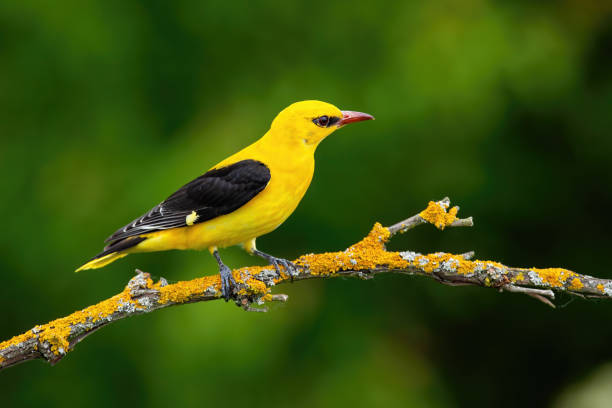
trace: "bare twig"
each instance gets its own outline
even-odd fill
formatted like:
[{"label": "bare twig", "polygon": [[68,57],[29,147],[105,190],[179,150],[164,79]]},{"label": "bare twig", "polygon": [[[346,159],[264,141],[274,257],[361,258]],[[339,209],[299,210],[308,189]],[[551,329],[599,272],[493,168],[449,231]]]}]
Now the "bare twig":
[{"label": "bare twig", "polygon": [[[387,228],[377,223],[367,236],[344,251],[304,255],[294,262],[301,267],[296,280],[344,276],[353,276],[367,279],[382,273],[394,273],[425,276],[451,286],[470,285],[495,288],[502,291],[526,294],[554,307],[555,292],[564,292],[587,297],[612,298],[612,280],[600,279],[559,268],[514,268],[492,261],[473,260],[474,255],[472,251],[457,255],[445,253],[420,254],[412,251],[392,252],[386,250],[385,244],[395,234],[405,232],[421,224],[430,223],[438,228],[472,226],[472,218],[457,219],[458,206],[449,209],[450,200],[446,198],[437,202],[430,202],[427,208],[420,213]],[[82,340],[105,325],[124,318],[182,304],[221,299],[219,275],[208,276],[171,284],[162,278],[155,284],[147,273],[138,271],[122,292],[108,299],[67,316],[34,328],[0,344],[0,370],[28,360],[43,359],[53,364],[58,362]],[[243,267],[232,272],[237,283],[234,303],[248,311],[266,311],[260,305],[272,301],[287,301],[287,295],[270,294],[272,287],[292,280],[287,274],[278,275],[272,267]]]}]

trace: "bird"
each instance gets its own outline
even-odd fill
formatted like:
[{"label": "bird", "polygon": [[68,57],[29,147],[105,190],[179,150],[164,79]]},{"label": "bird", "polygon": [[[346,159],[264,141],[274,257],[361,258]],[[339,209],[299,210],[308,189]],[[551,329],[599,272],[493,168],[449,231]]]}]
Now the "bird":
[{"label": "bird", "polygon": [[315,170],[314,154],[319,144],[329,135],[348,124],[375,119],[371,114],[340,109],[329,103],[313,100],[307,100],[293,103],[281,111],[273,120],[268,131],[257,141],[215,165],[203,174],[183,186],[149,211],[118,230],[105,240],[107,244],[101,252],[75,271],[101,268],[129,254],[177,249],[209,250],[218,264],[221,283],[221,294],[227,302],[233,294],[236,283],[230,269],[221,259],[218,249],[240,244],[249,254],[259,256],[271,264],[280,276],[282,266],[291,277],[297,275],[297,266],[288,260],[270,255],[257,249],[255,239],[276,229],[293,213],[309,187]]}]

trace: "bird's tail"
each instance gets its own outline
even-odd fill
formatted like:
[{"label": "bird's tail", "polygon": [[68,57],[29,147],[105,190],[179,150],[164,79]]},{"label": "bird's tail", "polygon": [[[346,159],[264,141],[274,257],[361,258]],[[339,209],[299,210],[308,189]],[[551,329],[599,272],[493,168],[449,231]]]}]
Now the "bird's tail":
[{"label": "bird's tail", "polygon": [[131,237],[110,244],[100,253],[94,257],[75,271],[78,272],[83,270],[96,269],[101,268],[115,261],[128,255],[129,254],[124,251],[135,246],[146,239],[145,237]]},{"label": "bird's tail", "polygon": [[123,258],[129,254],[117,252],[113,253],[94,258],[89,261],[74,271],[79,272],[84,270],[95,269],[101,268],[113,262],[118,259]]}]

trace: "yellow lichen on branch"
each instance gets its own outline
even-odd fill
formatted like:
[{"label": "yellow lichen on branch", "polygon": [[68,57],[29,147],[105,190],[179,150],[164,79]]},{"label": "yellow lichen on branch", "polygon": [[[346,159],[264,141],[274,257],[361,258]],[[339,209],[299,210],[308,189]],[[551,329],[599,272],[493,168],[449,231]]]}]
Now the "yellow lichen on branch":
[{"label": "yellow lichen on branch", "polygon": [[0,350],[2,350],[8,348],[8,347],[20,344],[34,337],[34,334],[31,331],[24,333],[13,337],[13,338],[7,340],[0,343]]},{"label": "yellow lichen on branch", "polygon": [[440,230],[444,230],[444,228],[450,225],[457,219],[458,207],[454,207],[447,211],[448,207],[448,204],[437,202],[430,201],[427,208],[419,214],[424,220],[430,223]]},{"label": "yellow lichen on branch", "polygon": [[[459,255],[444,253],[422,254],[413,254],[407,258],[411,265],[426,273],[432,273],[446,270],[454,274],[466,276],[472,276],[477,273],[484,271],[489,275],[493,275],[501,277],[506,276],[507,279],[500,279],[499,282],[510,282],[518,284],[526,281],[525,273],[530,274],[530,281],[540,286],[554,288],[560,288],[565,287],[570,290],[579,290],[584,288],[584,284],[581,280],[579,275],[569,270],[561,268],[550,268],[540,269],[536,268],[526,269],[521,269],[520,272],[509,275],[509,268],[501,263],[493,261],[477,260],[468,260]],[[490,286],[491,281],[485,280],[485,285]],[[598,289],[603,292],[604,288],[602,284]]]},{"label": "yellow lichen on branch", "polygon": [[79,324],[89,321],[96,322],[109,316],[128,304],[132,305],[135,309],[142,308],[138,302],[132,299],[129,288],[127,286],[123,292],[97,304],[73,313],[68,316],[52,321],[44,325],[37,326],[27,332],[0,343],[0,351],[19,344],[31,339],[38,338],[38,342],[42,344],[46,343],[53,354],[57,355],[62,354],[68,351],[70,344],[69,338],[73,326]]},{"label": "yellow lichen on branch", "polygon": [[[239,269],[234,275],[236,282],[244,284],[245,288],[241,289],[238,294],[242,296],[248,296],[256,298],[262,298],[262,302],[269,295],[270,289],[264,282],[253,277],[265,269],[264,267],[250,267]],[[283,274],[285,280],[289,275]],[[284,278],[278,278],[276,281],[277,282]]]},{"label": "yellow lichen on branch", "polygon": [[499,267],[504,265],[491,261],[475,261],[467,260],[460,255],[457,255],[445,253],[434,253],[425,255],[417,254],[412,261],[411,259],[411,264],[416,267],[427,273],[432,273],[442,266],[446,266],[450,270],[456,271],[457,274],[464,275],[470,274],[475,272],[477,268],[481,269],[485,265],[488,267]]},{"label": "yellow lichen on branch", "polygon": [[[470,276],[483,271],[503,277],[508,274],[508,268],[500,263],[492,261],[469,260],[460,255],[444,253],[425,254],[390,252],[384,247],[391,235],[389,230],[377,222],[367,236],[344,251],[305,255],[296,260],[296,264],[305,267],[311,276],[330,276],[342,271],[372,271],[382,267],[388,270],[405,270],[410,267],[428,274],[444,271],[464,276]],[[0,343],[0,351],[37,337],[39,344],[46,344],[51,352],[56,355],[66,354],[70,347],[70,336],[74,326],[85,322],[94,322],[126,309],[139,310],[145,309],[138,300],[132,297],[132,288],[128,285],[120,294],[70,315],[40,326],[4,342]],[[158,294],[157,304],[161,305],[172,303],[178,304],[200,299],[205,296],[221,297],[219,275],[208,276],[175,283],[171,285],[153,282],[147,274],[141,289],[152,290]],[[553,268],[541,269],[534,268],[522,270],[509,279],[504,278],[499,281],[518,283],[526,280],[525,273],[530,276],[531,281],[539,282],[541,286],[556,288],[566,287],[571,290],[581,290],[584,286],[577,273],[561,268]],[[257,278],[257,274],[271,267],[249,267],[236,270],[232,273],[237,283],[241,285],[238,296],[247,296],[260,302],[271,301],[270,287],[263,281]],[[451,210],[443,221],[432,218],[430,222],[435,221],[450,224],[457,213]],[[273,279],[274,283],[279,283],[290,278],[284,273],[280,277]],[[491,286],[500,282],[494,283],[488,276],[484,281],[484,286]],[[606,291],[602,284],[596,287],[601,292]],[[432,203],[436,208],[440,208],[438,204]],[[431,202],[429,208],[433,208]]]},{"label": "yellow lichen on branch", "polygon": [[208,287],[215,292],[220,288],[221,283],[218,276],[206,276],[187,281],[181,281],[171,285],[167,285],[162,287],[157,284],[155,288],[159,291],[160,296],[159,301],[160,304],[165,304],[170,302],[177,303],[184,303],[188,301],[196,294],[205,292]]},{"label": "yellow lichen on branch", "polygon": [[576,290],[582,289],[585,286],[579,278],[573,278],[569,287],[569,289]]},{"label": "yellow lichen on branch", "polygon": [[[294,261],[300,268],[295,280],[341,275],[366,277],[393,271],[414,275],[430,276],[443,283],[469,284],[497,288],[501,291],[524,293],[534,297],[554,307],[550,300],[554,299],[554,291],[564,291],[585,296],[612,298],[612,281],[579,274],[560,268],[512,268],[497,262],[472,259],[473,251],[462,255],[444,253],[420,254],[412,251],[392,252],[386,250],[386,244],[392,236],[428,222],[439,228],[473,226],[472,218],[457,219],[458,206],[449,209],[450,201],[446,198],[436,203],[431,201],[424,211],[388,228],[376,223],[365,238],[343,251],[304,255]],[[36,327],[25,333],[0,343],[0,369],[34,358],[43,358],[52,363],[56,363],[78,342],[93,331],[106,324],[133,315],[152,311],[173,305],[221,298],[221,282],[218,274],[170,284],[164,278],[154,284],[148,274],[139,271],[122,292],[111,298],[67,316]],[[294,279],[283,270],[279,276],[272,266],[240,268],[232,272],[237,285],[234,302],[246,310],[256,310],[249,306],[275,300],[286,299],[286,295],[272,295],[271,290],[274,285]]]},{"label": "yellow lichen on branch", "polygon": [[[579,276],[576,273],[566,269],[560,268],[547,268],[543,269],[533,268],[529,270],[533,272],[548,286],[551,287],[563,287],[568,280],[568,279],[573,278]],[[578,285],[582,284],[578,279],[578,283],[576,283],[574,289],[579,289]]]},{"label": "yellow lichen on branch", "polygon": [[409,264],[395,252],[387,252],[385,248],[385,244],[389,239],[391,235],[388,229],[384,227],[379,223],[376,223],[368,235],[363,239],[350,247],[344,251],[338,252],[331,252],[319,254],[310,254],[301,256],[295,263],[308,268],[311,275],[316,276],[329,276],[343,270],[363,270],[374,269],[379,266],[385,266],[392,269],[404,268]]},{"label": "yellow lichen on branch", "polygon": [[[202,297],[204,293],[214,297],[221,297],[221,283],[219,275],[210,275],[188,281],[177,282],[171,285],[161,286],[157,283],[152,287],[159,291],[159,304],[176,303],[185,303],[199,297]],[[235,281],[243,286],[238,292],[239,296],[261,297],[266,295],[270,290],[265,283],[253,277],[265,269],[264,267],[255,266],[242,268],[232,271]],[[276,279],[280,281],[289,277],[283,274],[283,278]]]}]

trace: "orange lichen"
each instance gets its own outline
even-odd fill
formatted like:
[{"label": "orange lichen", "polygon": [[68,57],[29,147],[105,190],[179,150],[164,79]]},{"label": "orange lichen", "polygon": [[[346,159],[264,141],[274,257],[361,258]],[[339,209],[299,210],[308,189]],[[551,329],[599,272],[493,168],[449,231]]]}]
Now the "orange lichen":
[{"label": "orange lichen", "polygon": [[457,218],[458,207],[454,207],[447,211],[447,207],[442,204],[430,201],[427,208],[419,214],[421,218],[428,222],[432,224],[437,228],[441,230],[453,223]]},{"label": "orange lichen", "polygon": [[69,342],[68,338],[70,334],[71,330],[70,324],[63,324],[66,322],[57,322],[57,326],[49,326],[47,329],[40,333],[39,341],[43,342],[47,342],[51,347],[51,351],[56,355],[60,353],[67,352],[69,348]]},{"label": "orange lichen", "polygon": [[467,260],[459,255],[444,253],[433,253],[435,254],[417,255],[412,263],[412,264],[427,273],[431,273],[444,264],[449,269],[456,271],[457,274],[464,275],[474,273],[479,268],[489,268],[494,267],[504,271],[505,268],[502,264],[491,261],[476,261]]},{"label": "orange lichen", "polygon": [[569,287],[569,289],[578,290],[583,288],[585,286],[579,278],[573,278]]},{"label": "orange lichen", "polygon": [[242,283],[246,285],[246,288],[242,288],[238,293],[238,294],[243,296],[248,295],[250,296],[261,297],[267,294],[270,290],[266,284],[262,281],[252,277],[266,268],[260,267],[251,267],[249,268],[243,268],[237,271],[239,272],[235,274],[235,279],[237,283]]},{"label": "orange lichen", "polygon": [[605,289],[603,285],[602,284],[598,284],[596,287],[601,293],[605,293]]},{"label": "orange lichen", "polygon": [[[370,270],[383,265],[390,269],[399,269],[413,266],[427,273],[431,273],[443,265],[463,275],[473,273],[480,268],[496,268],[500,271],[505,271],[506,267],[499,263],[491,261],[470,261],[459,255],[440,253],[421,255],[419,254],[408,260],[396,252],[387,252],[384,247],[390,236],[389,230],[377,223],[366,238],[342,252],[334,252],[319,254],[311,254],[300,257],[296,262],[301,265],[308,266],[311,275],[320,276],[332,275],[342,270]],[[450,216],[447,221],[450,225],[455,218],[456,210],[451,210]],[[440,207],[438,203],[433,203],[436,207]]]},{"label": "orange lichen", "polygon": [[27,332],[16,336],[12,338],[1,343],[0,344],[0,350],[3,350],[11,346],[14,346],[22,343],[34,337],[35,335],[31,330]]},{"label": "orange lichen", "polygon": [[400,257],[398,253],[385,251],[385,244],[390,237],[390,233],[388,229],[384,227],[379,223],[376,223],[368,235],[364,239],[341,252],[333,252],[314,255],[315,254],[304,255],[295,262],[299,265],[308,266],[310,274],[316,276],[325,276],[332,275],[342,270],[364,270],[373,269],[379,266],[385,265],[392,269],[405,267],[409,264]]},{"label": "orange lichen", "polygon": [[537,274],[540,279],[550,287],[563,287],[566,282],[571,278],[579,276],[577,274],[569,270],[561,268],[551,268],[541,269],[533,268],[530,270]]},{"label": "orange lichen", "polygon": [[194,295],[199,294],[201,295],[208,287],[213,287],[215,291],[220,292],[221,281],[218,275],[214,275],[210,276],[206,276],[187,281],[182,281],[169,285],[155,288],[158,289],[160,294],[159,303],[164,304],[170,302],[179,303],[183,303],[191,299]]},{"label": "orange lichen", "polygon": [[261,281],[256,279],[250,278],[247,282],[247,283],[250,293],[247,293],[251,295],[261,296],[266,295],[269,290],[269,289],[265,283]]},{"label": "orange lichen", "polygon": [[52,352],[57,355],[67,352],[69,348],[69,337],[73,326],[80,323],[84,323],[88,321],[95,322],[108,316],[118,311],[122,307],[128,304],[132,304],[135,309],[142,308],[139,303],[131,298],[130,288],[126,287],[123,292],[99,303],[73,313],[70,315],[50,322],[44,325],[38,326],[27,332],[0,343],[0,350],[20,344],[30,339],[38,337],[39,342],[48,344]]},{"label": "orange lichen", "polygon": [[145,273],[144,276],[145,276],[146,288],[152,288],[155,286],[153,281],[150,275],[151,274]]},{"label": "orange lichen", "polygon": [[[178,303],[184,303],[196,297],[201,296],[208,290],[213,294],[219,297],[221,296],[221,283],[219,275],[210,275],[188,281],[182,281],[170,285],[162,286],[158,283],[152,286],[159,291],[159,304],[165,304],[169,302]],[[234,278],[237,283],[246,285],[246,288],[242,288],[238,293],[240,295],[247,295],[260,296],[266,294],[269,289],[265,283],[253,277],[266,268],[257,266],[253,267],[243,268],[233,271]],[[283,274],[287,279],[288,275]]]},{"label": "orange lichen", "polygon": [[[57,355],[66,353],[70,347],[69,337],[73,326],[80,323],[94,322],[107,317],[129,304],[136,309],[143,309],[138,300],[132,299],[131,292],[132,288],[128,286],[119,294],[111,298],[62,318],[50,322],[44,325],[38,326],[27,332],[0,343],[0,351],[37,337],[39,342],[48,344],[52,352]],[[149,289],[155,289],[159,291],[159,303],[163,304],[168,302],[183,303],[197,296],[201,296],[207,289],[212,287],[216,295],[220,296],[220,280],[218,275],[208,276],[164,286],[159,281],[155,285],[148,274],[145,278],[145,286]],[[253,274],[260,272],[264,268],[258,267],[251,267],[233,271],[236,281],[247,285],[247,289],[242,289],[241,295],[263,296],[265,300],[269,290],[264,282],[253,278]]]},{"label": "orange lichen", "polygon": [[[485,271],[484,282],[485,286],[494,286],[510,282],[505,275],[508,271],[507,267],[497,262],[490,261],[468,260],[460,255],[438,253],[422,255],[410,252],[387,252],[385,246],[391,235],[390,231],[377,222],[367,236],[344,251],[319,254],[311,254],[300,257],[295,263],[307,267],[309,275],[318,276],[329,276],[343,270],[368,271],[383,266],[387,269],[405,269],[411,267],[427,273],[442,270],[462,275],[468,275]],[[172,303],[184,303],[203,296],[221,296],[221,284],[219,275],[208,276],[169,285],[158,281],[155,285],[147,273],[144,280],[138,279],[134,280],[118,295],[65,317],[35,328],[0,344],[0,350],[37,338],[39,343],[47,345],[55,355],[66,353],[70,347],[69,338],[74,325],[87,322],[94,322],[107,317],[127,306],[137,309],[144,309],[137,299],[132,299],[132,292],[142,285],[159,292],[159,304]],[[578,290],[583,288],[584,284],[574,272],[559,268],[537,269],[524,269],[513,278],[513,282],[526,281],[525,273],[538,285],[545,284],[552,287],[562,287],[569,281],[569,289]],[[237,283],[244,285],[238,293],[243,296],[252,296],[262,302],[273,300],[267,283],[254,277],[264,270],[270,270],[270,266],[241,268],[232,272]],[[430,202],[427,208],[419,216],[442,230],[456,219],[457,208],[446,211],[447,205]],[[279,283],[290,279],[289,275],[283,271],[280,277],[274,278],[274,283]],[[605,287],[600,283],[596,288],[605,294]]]}]

